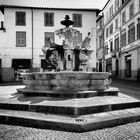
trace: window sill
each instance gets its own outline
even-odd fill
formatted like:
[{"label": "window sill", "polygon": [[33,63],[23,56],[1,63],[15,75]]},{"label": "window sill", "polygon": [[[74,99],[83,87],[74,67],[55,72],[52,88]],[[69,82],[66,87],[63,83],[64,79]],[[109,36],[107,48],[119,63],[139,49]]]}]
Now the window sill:
[{"label": "window sill", "polygon": [[16,45],[16,47],[25,47],[27,46],[22,46]]}]

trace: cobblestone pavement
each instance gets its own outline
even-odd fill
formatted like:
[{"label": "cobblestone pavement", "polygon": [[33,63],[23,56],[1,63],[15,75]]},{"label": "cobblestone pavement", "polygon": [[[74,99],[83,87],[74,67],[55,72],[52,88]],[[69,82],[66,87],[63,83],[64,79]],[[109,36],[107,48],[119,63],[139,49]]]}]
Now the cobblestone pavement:
[{"label": "cobblestone pavement", "polygon": [[[125,125],[123,125],[115,127],[99,130],[81,133],[75,133],[69,132],[59,131],[44,129],[37,129],[33,128],[16,126],[8,125],[4,125],[0,124],[0,140],[140,140],[140,122],[134,122],[136,123],[132,123]],[[1,94],[4,93],[3,95],[9,94],[10,92],[12,93],[16,92],[15,88],[21,88],[24,86],[20,85],[16,85],[18,86],[13,85],[9,85],[1,84],[0,87],[0,92]],[[139,96],[138,92],[137,94],[137,98]],[[115,86],[118,84],[114,83],[114,84]],[[128,83],[126,83],[126,84],[128,88]],[[136,91],[139,92],[139,89]],[[133,92],[134,94],[134,89]]]},{"label": "cobblestone pavement", "polygon": [[134,122],[136,123],[131,123],[129,124],[111,128],[94,131],[87,132],[83,133],[76,133],[60,131],[49,130],[41,129],[30,128],[24,127],[14,126],[4,125],[0,125],[0,140],[140,140],[140,122]]}]

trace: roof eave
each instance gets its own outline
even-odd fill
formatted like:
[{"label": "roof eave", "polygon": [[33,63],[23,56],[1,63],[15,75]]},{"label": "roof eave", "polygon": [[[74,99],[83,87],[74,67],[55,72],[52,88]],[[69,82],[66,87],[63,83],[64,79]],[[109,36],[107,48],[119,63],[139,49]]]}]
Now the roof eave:
[{"label": "roof eave", "polygon": [[83,11],[95,11],[97,15],[102,11],[100,9],[92,8],[65,8],[61,7],[63,8],[59,7],[61,8],[51,7],[39,7],[25,6],[11,5],[0,5],[0,7],[7,8],[22,8],[35,9],[44,9],[57,10],[70,10]]}]

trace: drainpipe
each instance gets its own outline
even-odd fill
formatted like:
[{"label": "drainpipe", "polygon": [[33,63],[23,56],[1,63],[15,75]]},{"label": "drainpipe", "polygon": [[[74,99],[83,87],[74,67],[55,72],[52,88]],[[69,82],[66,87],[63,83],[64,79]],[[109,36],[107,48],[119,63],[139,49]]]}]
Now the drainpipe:
[{"label": "drainpipe", "polygon": [[34,39],[33,28],[33,9],[31,9],[31,17],[32,19],[31,20],[32,24],[31,22],[32,27],[31,31],[32,29],[32,52],[31,65],[31,70],[33,70],[33,64],[34,54],[34,50],[33,52],[34,46],[33,48],[34,44],[34,41],[33,43]]}]

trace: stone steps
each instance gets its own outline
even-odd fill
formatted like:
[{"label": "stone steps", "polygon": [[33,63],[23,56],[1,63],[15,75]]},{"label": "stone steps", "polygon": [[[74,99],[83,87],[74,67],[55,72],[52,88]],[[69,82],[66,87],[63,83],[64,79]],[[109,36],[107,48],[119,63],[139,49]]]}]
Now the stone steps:
[{"label": "stone steps", "polygon": [[[46,96],[25,96],[25,94],[19,93],[15,93],[1,94],[0,99],[0,123],[17,125],[31,127],[61,130],[77,132],[82,132],[110,127],[128,123],[138,121],[140,120],[140,100],[124,95],[115,91],[117,95],[113,93],[113,95],[111,90],[109,88],[109,93],[106,89],[106,93],[103,92],[103,95],[101,92],[92,97],[84,98],[69,98]],[[90,93],[88,94],[93,94],[93,92],[85,91],[85,94]],[[77,93],[81,96],[84,92],[84,91]]]},{"label": "stone steps", "polygon": [[73,117],[61,115],[56,115],[45,113],[32,112],[24,111],[20,111],[10,110],[0,109],[0,123],[5,124],[18,125],[22,126],[39,128],[48,129],[62,130],[66,131],[79,132],[84,132],[92,130],[102,129],[104,128],[111,127],[128,123],[138,121],[140,121],[140,107],[136,108],[130,109],[127,109],[114,111],[110,111],[102,113],[99,113],[87,115],[82,115],[78,117]]},{"label": "stone steps", "polygon": [[84,91],[80,90],[82,91],[77,90],[79,91],[73,90],[52,90],[48,91],[50,90],[47,91],[31,89],[21,88],[22,89],[17,89],[18,92],[20,92],[26,96],[39,96],[50,97],[65,98],[86,98],[90,97],[103,96],[118,96],[119,89],[117,88],[110,88],[105,90],[97,91],[92,91],[86,90],[88,91]]},{"label": "stone steps", "polygon": [[17,96],[17,97],[6,99],[0,102],[0,109],[8,109],[12,110],[25,111],[38,112],[56,114],[67,115],[74,116],[85,115],[89,114],[105,112],[110,111],[126,109],[131,108],[140,107],[140,101],[136,99],[132,98],[121,97],[115,96],[104,96],[100,97],[84,98],[70,99],[66,99],[43,97],[33,97]]}]

